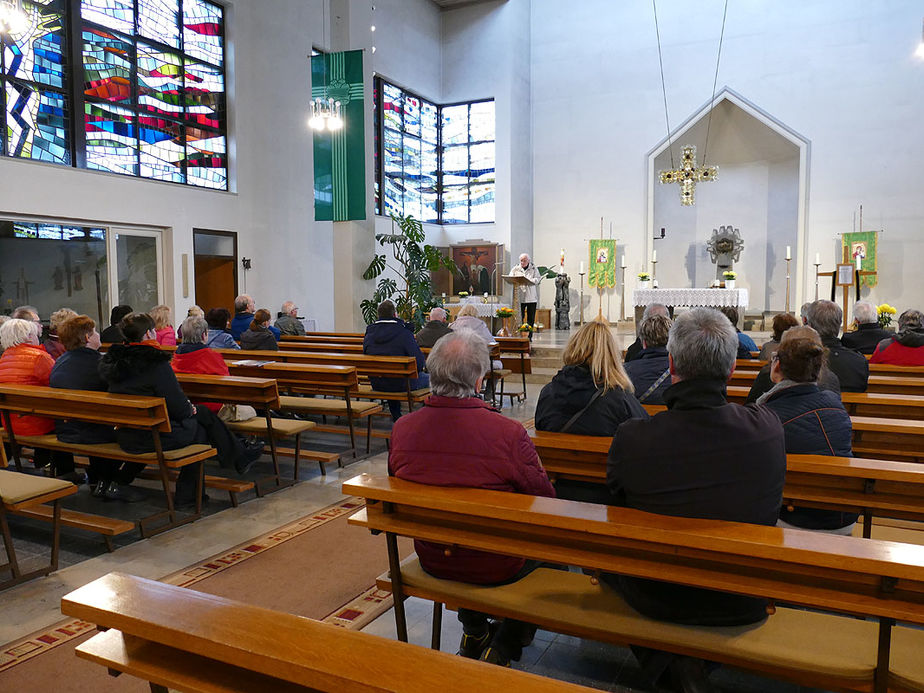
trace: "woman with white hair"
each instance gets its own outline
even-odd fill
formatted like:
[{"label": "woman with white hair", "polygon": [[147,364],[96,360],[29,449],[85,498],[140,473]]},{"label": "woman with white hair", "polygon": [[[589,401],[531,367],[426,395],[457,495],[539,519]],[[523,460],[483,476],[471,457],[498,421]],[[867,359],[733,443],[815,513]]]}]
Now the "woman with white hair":
[{"label": "woman with white hair", "polygon": [[[512,269],[511,275],[522,276],[529,280],[530,283],[520,286],[521,319],[529,325],[534,325],[538,300],[538,285],[541,280],[539,272],[528,254],[519,255],[519,265]],[[530,340],[532,335],[531,331]]]},{"label": "woman with white hair", "polygon": [[[472,332],[482,339],[489,348],[496,343],[494,338],[486,324],[478,317],[476,307],[470,304],[466,304],[460,310],[454,322],[450,325],[450,329],[455,332],[466,330]],[[503,368],[502,362],[498,360],[493,360],[493,367],[495,370]]]}]

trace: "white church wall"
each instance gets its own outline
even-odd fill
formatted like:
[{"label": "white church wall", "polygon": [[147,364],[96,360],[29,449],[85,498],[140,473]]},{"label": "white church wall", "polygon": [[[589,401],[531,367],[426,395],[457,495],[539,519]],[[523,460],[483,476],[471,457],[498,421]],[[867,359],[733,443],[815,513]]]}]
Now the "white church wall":
[{"label": "white church wall", "polygon": [[[805,294],[813,293],[814,255],[820,251],[826,269],[836,260],[836,232],[851,231],[856,205],[864,204],[864,229],[885,228],[880,249],[881,282],[871,298],[902,306],[917,305],[924,288],[924,277],[913,269],[924,243],[919,232],[924,220],[917,170],[924,154],[924,140],[917,136],[924,95],[918,87],[924,63],[912,56],[920,36],[920,3],[900,0],[888,3],[843,2],[785,3],[730,6],[717,86],[727,85],[811,141],[807,243],[792,252],[801,264]],[[555,0],[532,0],[532,83],[535,243],[537,256],[554,255],[562,245],[575,263],[586,256],[586,238],[593,237],[601,216],[614,221],[615,236],[626,239],[630,277],[639,271],[646,254],[646,154],[666,133],[654,24],[650,5],[589,0],[571,5],[566,13]],[[714,0],[698,5],[695,13],[678,0],[658,4],[668,103],[673,127],[709,100],[724,3]],[[662,274],[670,247],[658,241],[660,283],[685,280]],[[773,298],[785,291],[785,275],[773,266]],[[777,198],[768,205],[768,225],[784,201]],[[541,295],[542,305],[550,306],[555,294],[547,285]],[[747,269],[751,247],[742,255]],[[783,302],[772,298],[773,309]]]}]

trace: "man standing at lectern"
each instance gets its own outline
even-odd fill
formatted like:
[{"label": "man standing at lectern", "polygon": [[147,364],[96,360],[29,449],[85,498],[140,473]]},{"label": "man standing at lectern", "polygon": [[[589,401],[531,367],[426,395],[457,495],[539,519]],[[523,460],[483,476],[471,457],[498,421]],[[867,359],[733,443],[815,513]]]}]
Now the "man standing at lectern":
[{"label": "man standing at lectern", "polygon": [[[534,328],[538,297],[538,285],[541,280],[541,276],[532,261],[529,255],[524,253],[519,256],[519,265],[512,269],[511,275],[522,276],[531,282],[520,287],[521,295],[521,320]],[[530,340],[533,335],[530,331]]]}]

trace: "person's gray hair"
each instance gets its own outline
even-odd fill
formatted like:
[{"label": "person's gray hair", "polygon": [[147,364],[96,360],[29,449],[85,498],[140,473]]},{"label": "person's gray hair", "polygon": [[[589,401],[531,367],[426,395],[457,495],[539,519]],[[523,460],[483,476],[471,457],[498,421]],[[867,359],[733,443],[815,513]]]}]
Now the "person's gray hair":
[{"label": "person's gray hair", "polygon": [[802,320],[803,324],[808,324],[810,316],[813,303],[811,302],[805,302],[801,307],[800,312],[800,316]]},{"label": "person's gray hair", "polygon": [[435,307],[430,310],[429,316],[430,321],[437,320],[443,322],[445,322],[447,318],[447,312],[443,308]]},{"label": "person's gray hair", "polygon": [[817,331],[823,340],[826,339],[837,338],[841,328],[841,323],[843,316],[843,311],[839,305],[829,300],[821,299],[813,303],[810,310],[809,321],[809,325]]},{"label": "person's gray hair", "polygon": [[651,303],[645,307],[642,317],[642,321],[654,315],[661,315],[669,318],[670,314],[669,309],[665,305],[658,303]]},{"label": "person's gray hair", "polygon": [[878,312],[875,305],[868,301],[860,301],[855,304],[853,311],[854,317],[858,324],[878,323]]},{"label": "person's gray hair", "polygon": [[675,376],[682,380],[699,379],[727,380],[734,368],[738,345],[737,333],[725,315],[714,309],[701,307],[689,310],[676,317],[670,332],[667,347],[672,358]]},{"label": "person's gray hair", "polygon": [[0,324],[0,347],[4,351],[15,346],[26,343],[33,343],[33,338],[37,338],[36,331],[36,324],[32,321],[19,318],[12,318]]},{"label": "person's gray hair", "polygon": [[898,323],[899,331],[912,330],[921,330],[924,326],[924,313],[914,309],[908,309],[899,316]]},{"label": "person's gray hair", "polygon": [[430,389],[434,395],[460,399],[475,396],[477,382],[490,368],[488,347],[482,338],[472,331],[464,330],[446,335],[436,342],[427,360],[427,369],[430,375]]},{"label": "person's gray hair", "polygon": [[12,319],[36,320],[40,318],[39,313],[37,308],[31,305],[22,305],[15,308],[11,315]]},{"label": "person's gray hair", "polygon": [[281,314],[288,315],[292,310],[296,308],[296,304],[291,301],[285,301],[281,307]]},{"label": "person's gray hair", "polygon": [[203,343],[203,335],[207,333],[209,329],[208,323],[203,317],[195,316],[190,316],[183,320],[180,329],[182,336],[182,343],[187,344],[199,344]]},{"label": "person's gray hair", "polygon": [[235,312],[244,312],[248,307],[252,299],[249,295],[244,294],[236,297],[234,301],[234,306]]}]

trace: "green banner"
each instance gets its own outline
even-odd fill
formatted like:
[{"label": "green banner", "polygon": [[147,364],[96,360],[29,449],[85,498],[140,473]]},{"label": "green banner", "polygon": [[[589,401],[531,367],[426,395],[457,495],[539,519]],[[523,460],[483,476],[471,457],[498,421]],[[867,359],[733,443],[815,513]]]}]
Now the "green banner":
[{"label": "green banner", "polygon": [[363,51],[351,51],[317,55],[311,58],[312,98],[331,98],[342,103],[344,126],[335,132],[314,130],[314,176],[315,220],[329,220],[336,221],[361,220],[366,218],[365,161],[364,126],[365,109],[363,94]]},{"label": "green banner", "polygon": [[589,286],[601,288],[614,288],[616,284],[616,241],[612,239],[590,240],[590,251],[588,279]]},{"label": "green banner", "polygon": [[[865,232],[851,232],[843,234],[843,248],[847,249],[849,261],[855,265],[858,257],[861,258],[861,269],[865,271],[878,272],[877,244],[878,232],[873,231]],[[874,287],[878,284],[878,274],[871,275],[861,275],[861,286]]]}]

